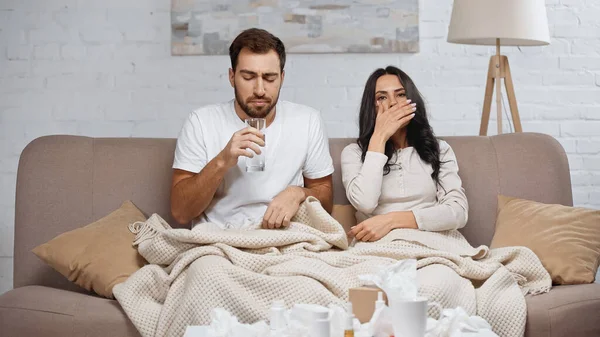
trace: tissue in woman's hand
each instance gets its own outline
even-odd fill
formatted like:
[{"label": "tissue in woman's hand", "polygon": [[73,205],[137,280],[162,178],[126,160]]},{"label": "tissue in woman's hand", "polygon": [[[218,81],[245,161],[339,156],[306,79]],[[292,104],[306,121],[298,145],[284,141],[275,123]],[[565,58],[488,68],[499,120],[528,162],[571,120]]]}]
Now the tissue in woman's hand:
[{"label": "tissue in woman's hand", "polygon": [[416,265],[417,263],[416,259],[407,259],[405,260],[400,260],[396,263],[392,265],[380,267],[378,272],[374,274],[359,275],[359,279],[366,285],[370,285],[375,284],[385,292],[389,301],[398,301],[415,300],[418,294],[417,271]]}]

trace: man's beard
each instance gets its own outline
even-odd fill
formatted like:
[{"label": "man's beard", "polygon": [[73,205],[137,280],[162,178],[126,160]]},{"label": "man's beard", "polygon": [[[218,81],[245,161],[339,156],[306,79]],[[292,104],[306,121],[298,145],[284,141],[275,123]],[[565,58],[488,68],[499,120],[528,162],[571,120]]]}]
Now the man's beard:
[{"label": "man's beard", "polygon": [[[242,110],[249,116],[253,118],[265,118],[272,110],[276,105],[278,101],[279,92],[274,101],[266,97],[260,97],[252,96],[245,100],[241,97],[234,85],[235,98]],[[264,106],[255,106],[253,107],[246,103],[247,101],[251,101],[253,100],[263,100],[268,102],[268,104]]]}]

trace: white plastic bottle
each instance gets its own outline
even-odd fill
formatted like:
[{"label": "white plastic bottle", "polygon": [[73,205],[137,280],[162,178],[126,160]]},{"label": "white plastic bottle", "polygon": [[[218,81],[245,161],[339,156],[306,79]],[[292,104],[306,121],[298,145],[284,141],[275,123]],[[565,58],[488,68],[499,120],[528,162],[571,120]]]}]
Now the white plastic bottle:
[{"label": "white plastic bottle", "polygon": [[355,336],[354,327],[354,321],[353,306],[351,302],[347,302],[346,307],[346,318],[344,328],[344,337],[353,337]]},{"label": "white plastic bottle", "polygon": [[285,302],[282,300],[275,300],[272,304],[270,311],[270,324],[271,336],[278,336],[286,328],[285,315]]},{"label": "white plastic bottle", "polygon": [[[385,316],[385,311],[386,307],[385,302],[383,299],[383,293],[378,291],[378,297],[375,303],[375,309],[373,314],[369,322],[369,329],[366,331],[361,331],[363,334],[363,336],[371,336],[373,332],[379,330],[383,330],[390,331],[391,327],[390,322],[384,321],[385,319],[384,314]],[[386,326],[390,325],[389,327]]]},{"label": "white plastic bottle", "polygon": [[378,293],[378,297],[376,302],[375,303],[375,311],[377,311],[379,309],[384,307],[385,306],[385,302],[383,300],[383,294],[380,290]]},{"label": "white plastic bottle", "polygon": [[344,337],[355,337],[354,326],[354,316],[352,313],[348,313],[347,315],[345,324],[344,329]]},{"label": "white plastic bottle", "polygon": [[324,311],[314,312],[316,318],[313,322],[310,331],[310,337],[331,337],[331,330],[330,323],[329,312]]}]

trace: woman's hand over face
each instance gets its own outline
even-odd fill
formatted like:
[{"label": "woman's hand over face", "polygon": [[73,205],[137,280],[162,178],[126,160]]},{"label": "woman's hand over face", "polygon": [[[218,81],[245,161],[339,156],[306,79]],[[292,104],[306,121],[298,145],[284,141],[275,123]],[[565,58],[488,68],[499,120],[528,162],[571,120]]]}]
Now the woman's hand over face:
[{"label": "woman's hand over face", "polygon": [[378,101],[376,102],[377,110],[376,124],[375,126],[374,135],[378,135],[386,141],[398,130],[406,126],[415,115],[416,107],[416,103],[411,103],[411,100],[406,100],[390,106],[386,108],[382,103]]}]

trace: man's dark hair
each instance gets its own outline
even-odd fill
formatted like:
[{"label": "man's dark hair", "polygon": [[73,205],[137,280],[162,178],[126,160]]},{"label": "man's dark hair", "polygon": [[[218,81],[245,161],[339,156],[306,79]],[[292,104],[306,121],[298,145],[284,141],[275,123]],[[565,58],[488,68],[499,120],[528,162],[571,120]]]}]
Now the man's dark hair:
[{"label": "man's dark hair", "polygon": [[233,41],[229,48],[229,53],[231,61],[231,65],[234,72],[235,72],[238,61],[239,54],[243,48],[248,48],[251,52],[259,54],[264,54],[272,50],[276,51],[279,57],[280,63],[280,69],[283,73],[286,57],[284,43],[277,37],[265,30],[256,28],[250,28],[240,33]]}]

